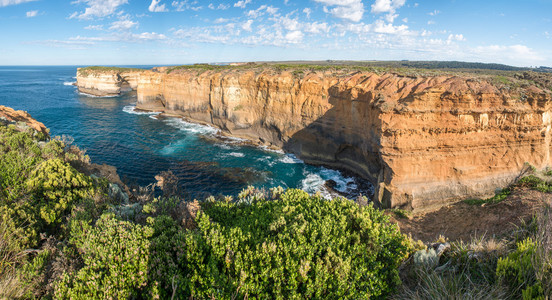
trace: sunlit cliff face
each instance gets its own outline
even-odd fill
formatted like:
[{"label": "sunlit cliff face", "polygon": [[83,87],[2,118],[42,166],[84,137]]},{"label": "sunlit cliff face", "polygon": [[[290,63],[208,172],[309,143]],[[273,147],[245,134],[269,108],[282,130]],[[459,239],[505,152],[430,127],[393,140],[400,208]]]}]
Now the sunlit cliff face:
[{"label": "sunlit cliff face", "polygon": [[269,69],[261,70],[229,70],[220,71],[181,70],[173,73],[147,71],[136,75],[123,74],[92,74],[77,77],[80,91],[93,90],[110,92],[136,86],[138,100],[137,109],[158,110],[186,117],[191,120],[215,125],[229,134],[291,151],[306,161],[351,170],[373,182],[376,186],[375,198],[386,206],[411,208],[421,210],[437,207],[455,200],[492,194],[498,188],[508,185],[519,173],[526,162],[538,168],[550,167],[551,92],[525,80],[510,78],[510,85],[495,82],[492,75],[401,75],[391,72],[379,74],[364,72],[280,72]]}]

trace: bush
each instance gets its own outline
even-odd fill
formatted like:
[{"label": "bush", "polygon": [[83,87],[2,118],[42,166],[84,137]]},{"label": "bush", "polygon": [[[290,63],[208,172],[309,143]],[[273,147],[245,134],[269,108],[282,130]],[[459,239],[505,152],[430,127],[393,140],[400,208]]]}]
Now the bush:
[{"label": "bush", "polygon": [[511,254],[504,258],[498,260],[496,272],[501,281],[510,289],[511,293],[517,297],[525,299],[544,299],[543,289],[540,281],[536,278],[536,274],[534,266],[535,263],[543,263],[534,261],[537,248],[537,243],[531,238],[526,239],[517,243],[517,248]]},{"label": "bush", "polygon": [[522,186],[526,186],[532,189],[540,191],[545,193],[549,193],[552,192],[552,185],[538,177],[534,175],[530,175],[520,179],[519,182]]},{"label": "bush", "polygon": [[[273,201],[260,198],[236,203],[223,201],[206,202],[196,219],[198,229],[187,231],[182,235],[170,240],[171,233],[165,237],[161,235],[154,244],[166,249],[174,249],[172,254],[154,258],[179,270],[164,271],[166,275],[160,287],[165,288],[176,279],[177,290],[176,294],[183,298],[228,298],[232,297],[285,298],[358,298],[381,297],[390,293],[399,285],[398,266],[410,251],[411,246],[406,238],[399,233],[397,226],[388,223],[388,218],[371,206],[361,207],[346,199],[328,201],[316,196],[310,196],[301,190],[289,190],[278,200]],[[165,228],[175,228],[168,221]]]},{"label": "bush", "polygon": [[27,184],[28,190],[32,191],[34,198],[39,209],[39,213],[42,220],[49,224],[61,221],[60,216],[65,213],[72,203],[84,198],[92,197],[94,193],[94,185],[91,178],[77,171],[67,163],[58,158],[43,161],[31,174]]},{"label": "bush", "polygon": [[132,297],[137,297],[145,293],[147,286],[147,270],[149,255],[150,238],[153,232],[151,227],[138,225],[131,222],[116,219],[113,214],[103,214],[93,227],[86,222],[81,222],[79,227],[72,228],[72,235],[71,240],[81,255],[84,266],[74,274],[65,274],[57,285],[55,291],[56,298],[71,299],[104,299],[108,298],[125,299]]}]

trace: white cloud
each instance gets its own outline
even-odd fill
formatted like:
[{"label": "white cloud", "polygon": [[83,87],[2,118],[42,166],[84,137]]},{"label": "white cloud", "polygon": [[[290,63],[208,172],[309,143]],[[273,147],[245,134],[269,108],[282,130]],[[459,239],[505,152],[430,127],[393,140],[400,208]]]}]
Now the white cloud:
[{"label": "white cloud", "polygon": [[216,9],[221,10],[225,10],[231,7],[230,6],[229,4],[224,4],[222,3],[217,6],[213,5],[215,4],[210,3],[208,6],[208,8],[214,10]]},{"label": "white cloud", "polygon": [[241,0],[237,2],[234,5],[234,7],[243,8],[245,8],[247,4],[251,3],[251,0]]},{"label": "white cloud", "polygon": [[388,13],[392,14],[396,12],[396,10],[403,6],[405,4],[406,0],[376,0],[374,4],[372,4],[371,8],[371,12],[376,14],[383,13]]},{"label": "white cloud", "polygon": [[408,34],[408,26],[405,25],[395,26],[393,24],[389,23],[386,24],[383,20],[376,20],[373,25],[373,31],[377,33],[394,34]]},{"label": "white cloud", "polygon": [[398,16],[398,14],[394,14],[390,13],[385,16],[385,20],[390,23],[393,23],[394,21]]},{"label": "white cloud", "polygon": [[267,6],[266,10],[267,12],[268,13],[272,15],[275,15],[278,11],[280,9],[272,6]]},{"label": "white cloud", "polygon": [[288,32],[285,36],[285,38],[289,43],[296,44],[301,42],[303,38],[304,34],[300,31],[299,30],[295,30],[295,31]]},{"label": "white cloud", "polygon": [[253,20],[248,20],[248,21],[242,24],[241,28],[246,31],[251,32],[252,30],[251,26],[253,22]]},{"label": "white cloud", "polygon": [[[334,17],[355,22],[359,22],[362,18],[364,13],[364,6],[361,0],[314,0],[314,1],[325,5],[323,10],[327,13],[331,13]],[[333,8],[327,8],[326,6],[333,6]]]},{"label": "white cloud", "polygon": [[401,20],[405,23],[408,23],[408,18],[404,18]]},{"label": "white cloud", "polygon": [[125,20],[121,20],[113,22],[109,28],[110,30],[114,30],[121,31],[129,30],[132,28],[137,26],[138,24],[138,22],[134,22],[128,19],[123,19]]},{"label": "white cloud", "polygon": [[128,32],[119,32],[108,35],[96,37],[86,37],[78,36],[69,38],[69,42],[86,42],[90,43],[101,42],[141,42],[157,40],[163,40],[167,39],[166,35],[153,32],[145,32],[137,34]]},{"label": "white cloud", "polygon": [[132,34],[132,37],[137,40],[162,40],[167,38],[164,34],[160,34],[153,32],[142,32],[144,33],[136,34]]},{"label": "white cloud", "polygon": [[501,45],[481,46],[474,48],[473,52],[481,58],[492,61],[500,60],[505,63],[511,63],[511,61],[522,61],[527,64],[540,62],[545,60],[544,58],[532,49],[524,45],[517,44],[508,46]]},{"label": "white cloud", "polygon": [[189,10],[198,11],[202,9],[203,8],[202,6],[198,6],[198,1],[189,2],[189,0],[186,0],[182,1],[174,1],[170,4],[175,8],[175,10],[180,12],[181,11]]},{"label": "white cloud", "polygon": [[330,26],[326,23],[322,23],[314,22],[312,23],[306,23],[304,26],[304,31],[313,34],[325,33],[329,32],[330,28]]},{"label": "white cloud", "polygon": [[438,10],[434,10],[434,11],[427,13],[431,16],[435,16],[441,12]]},{"label": "white cloud", "polygon": [[123,5],[128,3],[128,0],[79,0],[75,2],[72,2],[76,4],[81,3],[86,3],[88,6],[83,13],[74,12],[69,18],[89,19],[93,19],[95,17],[102,18],[114,14],[119,6]]},{"label": "white cloud", "polygon": [[175,37],[188,40],[205,43],[221,43],[225,44],[230,40],[230,36],[226,34],[220,35],[214,34],[210,28],[192,27],[194,28],[181,29],[177,30],[173,33]]},{"label": "white cloud", "polygon": [[286,16],[287,17],[282,17],[278,19],[279,25],[280,25],[285,29],[291,31],[295,31],[299,29],[300,28],[300,24],[298,20],[296,19],[290,19],[290,18]]},{"label": "white cloud", "polygon": [[276,15],[278,10],[279,9],[271,6],[263,5],[261,6],[255,10],[249,10],[247,14],[247,16],[253,18],[257,18],[265,14],[265,12],[270,14],[272,15]]},{"label": "white cloud", "polygon": [[303,13],[305,13],[308,19],[309,17],[310,19],[310,13],[311,15],[312,11],[310,8],[304,8],[303,11]]},{"label": "white cloud", "polygon": [[74,50],[82,50],[87,49],[87,46],[90,46],[95,44],[94,42],[90,41],[77,41],[57,40],[44,40],[40,41],[36,41],[24,42],[26,44],[39,44],[51,47],[60,48],[66,48]]},{"label": "white cloud", "polygon": [[551,34],[547,31],[545,31],[544,34],[546,38],[550,38],[551,36]]},{"label": "white cloud", "polygon": [[434,22],[436,21],[430,20],[426,23],[429,25],[432,25],[436,23]]},{"label": "white cloud", "polygon": [[11,5],[17,5],[23,3],[34,1],[37,1],[35,0],[0,0],[0,7],[3,7]]},{"label": "white cloud", "polygon": [[374,4],[372,4],[371,8],[371,12],[375,14],[386,13],[385,20],[390,23],[393,23],[398,16],[396,13],[397,10],[405,4],[406,0],[376,0]]},{"label": "white cloud", "polygon": [[86,30],[103,30],[103,25],[90,25],[83,28]]},{"label": "white cloud", "polygon": [[461,34],[450,34],[447,39],[449,41],[464,41],[466,40],[464,36]]},{"label": "white cloud", "polygon": [[165,8],[165,4],[159,5],[160,1],[161,0],[153,0],[148,8],[148,10],[151,12],[166,12],[168,11],[166,7]]},{"label": "white cloud", "polygon": [[214,20],[213,23],[218,24],[225,23],[229,21],[229,19],[223,18],[218,18]]},{"label": "white cloud", "polygon": [[27,18],[36,17],[38,14],[38,10],[32,10],[34,11],[30,11],[26,12],[26,16]]}]

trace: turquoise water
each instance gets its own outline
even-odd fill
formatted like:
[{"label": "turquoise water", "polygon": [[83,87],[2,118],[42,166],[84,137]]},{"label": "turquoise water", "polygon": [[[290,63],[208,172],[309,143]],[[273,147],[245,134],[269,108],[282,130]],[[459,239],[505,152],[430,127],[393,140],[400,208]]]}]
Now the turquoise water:
[{"label": "turquoise water", "polygon": [[366,182],[352,176],[344,176],[340,171],[305,164],[300,160],[291,155],[242,144],[236,140],[222,139],[215,128],[189,123],[177,118],[163,118],[154,114],[138,113],[133,110],[137,98],[131,93],[118,97],[92,97],[79,93],[71,83],[75,81],[76,67],[0,67],[0,104],[26,111],[50,128],[52,136],[70,136],[81,149],[85,149],[94,163],[114,165],[124,182],[131,184],[146,185],[155,182],[154,176],[163,171],[171,171],[178,176],[180,183],[189,197],[200,198],[210,194],[224,194],[235,195],[249,185],[265,188],[280,186],[292,188],[301,188],[311,193],[318,191],[328,195],[327,189],[323,186],[326,180],[333,180],[338,184],[336,189],[352,197],[360,193],[369,194],[369,187]]}]

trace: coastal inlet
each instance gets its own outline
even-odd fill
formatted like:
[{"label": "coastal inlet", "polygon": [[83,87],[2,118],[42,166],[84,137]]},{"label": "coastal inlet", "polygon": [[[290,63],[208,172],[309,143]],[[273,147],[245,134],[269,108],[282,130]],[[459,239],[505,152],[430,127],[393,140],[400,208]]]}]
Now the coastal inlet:
[{"label": "coastal inlet", "polygon": [[340,171],[317,166],[308,165],[291,155],[253,146],[236,139],[223,138],[215,128],[188,123],[179,118],[166,118],[153,113],[135,112],[136,95],[134,91],[120,96],[96,97],[80,93],[71,83],[75,82],[75,67],[0,67],[0,104],[27,111],[50,128],[52,136],[67,136],[89,156],[93,162],[115,166],[121,178],[128,184],[137,184],[143,186],[156,182],[155,176],[164,171],[171,171],[176,175],[187,197],[201,199],[210,194],[236,195],[249,185],[267,189],[271,187],[300,188],[312,193],[320,192],[327,196],[338,192],[352,199],[360,194],[371,196],[371,186],[365,181]]}]

